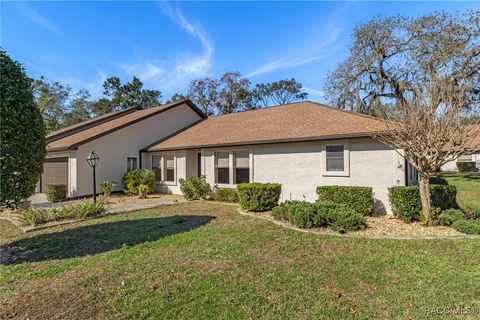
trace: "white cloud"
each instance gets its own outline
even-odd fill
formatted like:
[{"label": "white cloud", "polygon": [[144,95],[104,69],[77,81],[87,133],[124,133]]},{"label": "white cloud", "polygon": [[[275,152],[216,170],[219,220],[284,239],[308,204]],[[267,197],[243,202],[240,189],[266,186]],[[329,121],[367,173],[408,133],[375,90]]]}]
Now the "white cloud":
[{"label": "white cloud", "polygon": [[142,61],[138,63],[130,64],[126,64],[122,65],[123,70],[129,75],[139,77],[143,81],[148,81],[153,80],[160,77],[165,74],[165,70],[158,65],[153,62]]},{"label": "white cloud", "polygon": [[323,98],[324,98],[324,91],[319,89],[316,89],[308,87],[302,87],[302,89],[306,92],[311,95],[317,96]]},{"label": "white cloud", "polygon": [[16,6],[20,13],[29,19],[33,22],[59,35],[63,35],[63,33],[58,26],[49,19],[39,13],[24,2],[18,2],[17,1]]},{"label": "white cloud", "polygon": [[311,63],[316,61],[326,56],[336,50],[336,47],[324,50],[336,42],[341,33],[341,29],[337,27],[330,32],[328,37],[323,40],[320,44],[312,48],[309,43],[305,45],[306,49],[299,50],[292,53],[287,53],[284,57],[278,58],[259,67],[250,72],[246,77],[252,77],[263,74],[278,70],[291,68]]}]

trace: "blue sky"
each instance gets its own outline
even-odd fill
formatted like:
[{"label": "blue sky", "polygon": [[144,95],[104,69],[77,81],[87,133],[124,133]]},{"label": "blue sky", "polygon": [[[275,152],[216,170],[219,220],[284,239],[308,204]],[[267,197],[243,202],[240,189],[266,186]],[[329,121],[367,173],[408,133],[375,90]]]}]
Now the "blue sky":
[{"label": "blue sky", "polygon": [[68,83],[73,89],[88,89],[96,99],[101,96],[103,80],[114,75],[125,81],[130,81],[133,75],[139,76],[147,88],[162,90],[164,101],[176,92],[186,92],[190,80],[205,76],[218,77],[227,71],[239,71],[250,78],[253,83],[271,81],[293,77],[305,86],[311,100],[324,101],[322,89],[327,73],[335,68],[338,62],[347,57],[353,28],[358,23],[367,21],[375,15],[401,15],[415,16],[438,10],[452,11],[469,9],[480,10],[480,2],[167,2],[9,2],[1,1],[1,46],[11,56],[24,64],[29,75],[34,78],[44,75],[47,79]]}]

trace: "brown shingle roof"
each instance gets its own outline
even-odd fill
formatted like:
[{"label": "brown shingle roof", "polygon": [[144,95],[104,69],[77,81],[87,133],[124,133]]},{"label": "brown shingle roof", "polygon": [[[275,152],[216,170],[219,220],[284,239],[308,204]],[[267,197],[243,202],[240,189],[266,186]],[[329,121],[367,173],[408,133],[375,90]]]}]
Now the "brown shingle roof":
[{"label": "brown shingle roof", "polygon": [[140,121],[180,105],[186,104],[196,112],[203,118],[207,117],[189,100],[185,100],[147,109],[139,109],[133,112],[126,113],[118,117],[112,118],[105,122],[100,122],[96,125],[87,127],[79,132],[73,131],[73,133],[54,141],[49,142],[47,141],[47,151],[75,149],[80,145],[96,139],[100,137]]},{"label": "brown shingle roof", "polygon": [[153,151],[200,148],[205,147],[243,145],[295,141],[303,141],[366,136],[371,136],[372,133],[380,131],[382,127],[381,121],[373,117],[332,108],[321,104],[307,101],[280,106],[213,117],[207,119],[145,148],[144,150]]}]

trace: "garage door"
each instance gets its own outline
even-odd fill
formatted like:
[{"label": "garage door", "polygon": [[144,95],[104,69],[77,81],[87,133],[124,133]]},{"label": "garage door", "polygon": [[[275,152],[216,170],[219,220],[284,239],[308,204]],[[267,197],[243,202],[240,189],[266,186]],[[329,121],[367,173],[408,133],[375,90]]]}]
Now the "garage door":
[{"label": "garage door", "polygon": [[40,192],[45,192],[45,186],[51,184],[64,184],[68,186],[68,157],[60,157],[56,158],[47,158],[44,163],[44,168],[43,173],[41,177],[41,187]]}]

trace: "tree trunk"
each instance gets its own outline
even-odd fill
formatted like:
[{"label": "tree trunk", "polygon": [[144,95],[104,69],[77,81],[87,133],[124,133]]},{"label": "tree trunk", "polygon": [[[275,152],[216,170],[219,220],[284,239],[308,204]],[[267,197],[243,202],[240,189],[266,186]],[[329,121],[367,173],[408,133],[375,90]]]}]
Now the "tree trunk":
[{"label": "tree trunk", "polygon": [[431,214],[431,207],[430,190],[429,188],[430,184],[429,180],[429,176],[420,175],[420,179],[419,184],[420,190],[420,194],[422,206],[422,214],[426,219],[424,220],[428,223],[426,224],[430,224],[432,223]]}]

